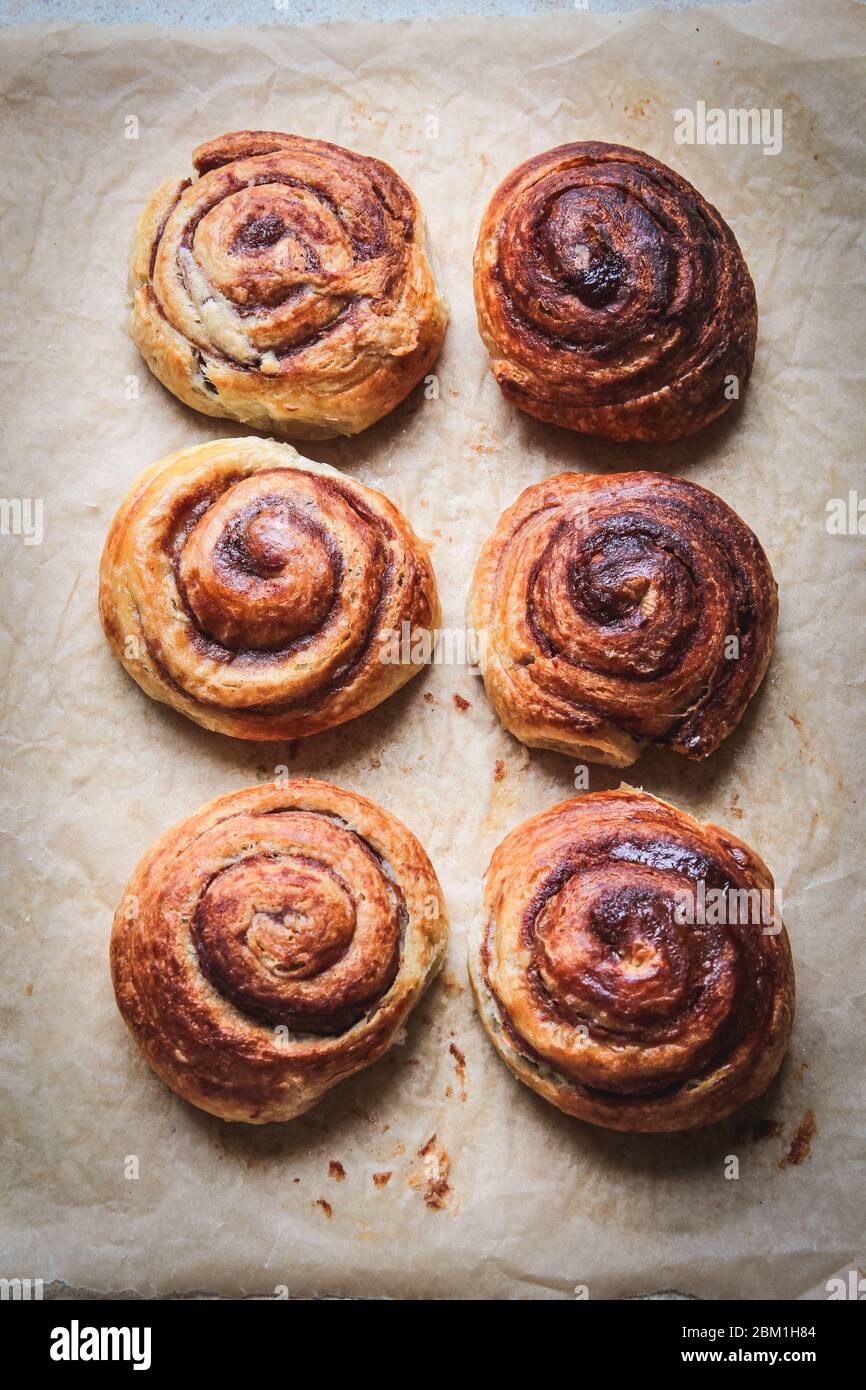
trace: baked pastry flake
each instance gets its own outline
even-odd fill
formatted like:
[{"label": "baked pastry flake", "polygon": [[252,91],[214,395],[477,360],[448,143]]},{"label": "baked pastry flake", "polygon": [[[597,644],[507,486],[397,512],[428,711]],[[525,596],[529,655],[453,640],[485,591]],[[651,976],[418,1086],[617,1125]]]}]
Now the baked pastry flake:
[{"label": "baked pastry flake", "polygon": [[141,216],[134,238],[129,283],[131,302],[130,333],[153,373],[180,400],[205,414],[236,419],[266,432],[300,439],[358,434],[393,409],[429,370],[440,350],[447,316],[426,257],[423,218],[413,193],[389,165],[329,143],[276,132],[241,131],[208,142],[193,151],[194,179],[168,180],[155,191]]},{"label": "baked pastry flake", "polygon": [[119,1010],[148,1063],[177,1095],[223,1119],[256,1123],[287,1120],[304,1113],[332,1086],[381,1058],[442,962],[447,941],[447,914],[437,878],[421,845],[397,819],[364,797],[311,778],[241,790],[216,799],[168,831],[146,854],[134,872],[113,922],[110,952],[112,978]]},{"label": "baked pastry flake", "polygon": [[483,216],[474,258],[474,287],[479,330],[491,356],[493,373],[506,399],[539,420],[616,440],[670,440],[693,433],[720,415],[742,391],[751,372],[757,335],[757,309],[753,283],[734,235],[720,215],[687,180],[641,150],[599,142],[566,144],[531,158],[513,170],[494,193]]}]

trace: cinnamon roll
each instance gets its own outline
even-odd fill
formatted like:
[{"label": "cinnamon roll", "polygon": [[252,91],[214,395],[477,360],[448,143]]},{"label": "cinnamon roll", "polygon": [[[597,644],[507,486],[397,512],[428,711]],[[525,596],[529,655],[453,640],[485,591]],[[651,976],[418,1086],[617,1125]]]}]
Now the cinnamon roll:
[{"label": "cinnamon roll", "polygon": [[644,152],[612,144],[588,142],[563,145],[522,163],[501,183],[485,211],[476,247],[474,281],[479,330],[492,358],[492,369],[506,399],[542,421],[619,440],[672,440],[696,431],[720,415],[745,385],[751,371],[758,331],[754,285],[734,235],[719,213],[685,179]]},{"label": "cinnamon roll", "polygon": [[696,760],[709,756],[735,727],[764,676],[774,644],[778,607],[776,585],[765,553],[752,531],[720,498],[696,484],[664,474],[637,472],[596,476],[564,473],[529,487],[501,516],[479,557],[468,602],[468,623],[476,631],[486,690],[504,726],[527,745],[553,749],[579,759],[624,766],[634,762],[649,739]]},{"label": "cinnamon roll", "polygon": [[787,935],[773,903],[773,878],[759,857],[738,838],[637,790],[623,789],[574,798],[528,820],[511,832],[495,851],[487,874],[483,912],[471,935],[470,974],[482,1022],[500,1056],[519,1079],[564,1112],[606,1128],[625,1131],[680,1131],[716,1122],[765,1090],[780,1066],[790,1034],[794,1003],[794,975]]},{"label": "cinnamon roll", "polygon": [[248,740],[295,739],[328,729],[371,709],[413,677],[428,657],[441,608],[427,550],[402,514],[381,493],[343,476],[329,466],[301,458],[290,445],[251,438],[222,440],[180,451],[145,470],[132,486],[110,529],[101,562],[99,604],[103,629],[118,659],[144,691],[210,729]]},{"label": "cinnamon roll", "polygon": [[139,862],[116,914],[111,935],[111,971],[118,1007],[142,1053],[163,1081],[188,1102],[224,1119],[258,1123],[291,1119],[309,1109],[327,1089],[382,1057],[442,962],[447,938],[446,910],[437,878],[421,845],[398,820],[364,797],[310,778],[242,790],[216,799],[166,833]]},{"label": "cinnamon roll", "polygon": [[426,257],[422,214],[413,193],[387,164],[325,142],[275,132],[241,131],[220,137],[193,150],[194,179],[169,179],[154,192],[141,217],[134,238],[130,275],[131,335],[155,376],[182,401],[207,415],[233,418],[269,432],[303,438],[357,434],[393,409],[428,371],[441,347],[447,316]]}]

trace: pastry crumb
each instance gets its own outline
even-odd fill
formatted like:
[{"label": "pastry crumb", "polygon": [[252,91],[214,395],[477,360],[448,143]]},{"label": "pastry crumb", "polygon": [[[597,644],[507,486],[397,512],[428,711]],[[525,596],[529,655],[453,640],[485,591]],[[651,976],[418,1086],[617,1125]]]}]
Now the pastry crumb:
[{"label": "pastry crumb", "polygon": [[415,1189],[421,1191],[426,1205],[432,1210],[439,1210],[444,1208],[452,1190],[448,1182],[451,1160],[446,1151],[436,1146],[437,1135],[434,1133],[424,1146],[418,1150],[418,1156],[422,1161],[421,1166],[409,1176],[409,1184]]},{"label": "pastry crumb", "polygon": [[461,1101],[465,1102],[467,1098],[466,1083],[466,1061],[465,1054],[452,1042],[449,1046],[449,1051],[455,1062],[455,1068],[460,1088],[460,1097]]},{"label": "pastry crumb", "polygon": [[811,1144],[817,1133],[817,1126],[814,1112],[810,1108],[805,1113],[791,1140],[788,1152],[780,1161],[778,1167],[783,1169],[789,1166],[799,1166],[810,1156]]}]

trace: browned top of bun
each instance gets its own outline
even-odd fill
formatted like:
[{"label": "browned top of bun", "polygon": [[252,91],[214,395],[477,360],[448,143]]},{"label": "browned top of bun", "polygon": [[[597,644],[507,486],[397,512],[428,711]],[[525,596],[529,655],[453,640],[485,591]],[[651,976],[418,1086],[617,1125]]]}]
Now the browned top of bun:
[{"label": "browned top of bun", "polygon": [[726,381],[735,376],[741,389],[751,370],[758,329],[754,287],[733,233],[719,214],[687,180],[645,152],[618,145],[587,142],[561,146],[531,158],[513,170],[494,193],[483,217],[475,255],[475,294],[480,332],[492,356],[494,372],[506,396],[529,414],[576,429],[623,439],[673,439],[702,427],[729,406]]}]

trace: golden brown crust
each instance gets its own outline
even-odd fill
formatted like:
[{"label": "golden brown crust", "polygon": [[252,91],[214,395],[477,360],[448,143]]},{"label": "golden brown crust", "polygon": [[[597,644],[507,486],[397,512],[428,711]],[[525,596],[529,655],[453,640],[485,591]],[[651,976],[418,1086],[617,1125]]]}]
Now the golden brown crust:
[{"label": "golden brown crust", "polygon": [[[382,494],[344,476],[331,467],[301,458],[290,445],[251,438],[222,440],[180,451],[145,470],[132,486],[110,529],[101,561],[99,604],[103,629],[120,662],[146,692],[212,730],[251,740],[293,739],[314,734],[362,714],[385,699],[419,671],[426,646],[414,638],[437,628],[441,609],[428,552],[400,512]],[[393,633],[409,637],[398,647],[387,639]]]},{"label": "golden brown crust", "polygon": [[733,233],[716,210],[686,180],[644,152],[617,145],[589,142],[563,145],[522,163],[499,186],[484,213],[475,254],[475,294],[479,331],[491,355],[493,372],[506,398],[531,415],[550,423],[619,440],[671,440],[694,432],[721,414],[732,401],[727,379],[735,376],[741,392],[751,372],[757,333],[757,310],[753,283]]},{"label": "golden brown crust", "polygon": [[499,1054],[518,1078],[563,1111],[608,1129],[655,1132],[695,1128],[715,1122],[763,1092],[779,1069],[790,1034],[794,1004],[794,976],[787,934],[773,903],[773,879],[762,860],[738,838],[643,793],[625,787],[568,801],[519,825],[495,850],[487,875],[483,913],[473,932],[468,963],[481,1019]]},{"label": "golden brown crust", "polygon": [[387,164],[328,143],[275,132],[240,131],[215,139],[192,152],[196,179],[168,180],[151,196],[134,237],[129,285],[132,307],[129,332],[157,378],[180,399],[207,415],[233,418],[271,433],[303,439],[358,433],[392,410],[428,371],[441,347],[447,317],[425,255],[422,214],[410,189]]},{"label": "golden brown crust", "polygon": [[328,1088],[381,1057],[442,963],[447,937],[447,915],[437,878],[421,845],[399,821],[366,798],[312,778],[236,791],[211,802],[167,832],[139,862],[115,916],[109,953],[118,1007],[143,1054],[160,1077],[185,1100],[224,1119],[258,1123],[290,1119],[309,1109]]},{"label": "golden brown crust", "polygon": [[582,759],[626,767],[638,757],[646,739],[662,743],[695,760],[708,756],[734,728],[765,675],[775,640],[778,609],[776,585],[766,555],[750,528],[718,497],[698,485],[664,474],[638,472],[597,476],[564,473],[529,487],[501,517],[479,556],[468,603],[468,624],[476,630],[486,689],[504,726],[527,745],[554,749]]}]

